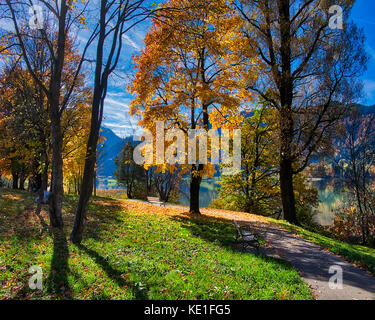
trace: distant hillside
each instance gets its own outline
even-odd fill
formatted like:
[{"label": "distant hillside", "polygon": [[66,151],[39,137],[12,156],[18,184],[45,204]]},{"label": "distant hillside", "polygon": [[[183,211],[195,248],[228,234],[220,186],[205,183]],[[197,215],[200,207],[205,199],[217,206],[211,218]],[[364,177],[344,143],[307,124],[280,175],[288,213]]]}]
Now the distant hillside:
[{"label": "distant hillside", "polygon": [[118,155],[121,151],[127,141],[132,140],[132,138],[128,137],[123,139],[118,136],[111,130],[107,128],[102,127],[100,134],[106,140],[98,146],[98,151],[99,149],[100,155],[98,161],[98,176],[107,177],[113,176],[113,172],[116,170],[114,160]]},{"label": "distant hillside", "polygon": [[357,106],[359,110],[360,113],[365,115],[370,114],[371,114],[375,113],[375,105],[371,106],[367,106],[358,104]]}]

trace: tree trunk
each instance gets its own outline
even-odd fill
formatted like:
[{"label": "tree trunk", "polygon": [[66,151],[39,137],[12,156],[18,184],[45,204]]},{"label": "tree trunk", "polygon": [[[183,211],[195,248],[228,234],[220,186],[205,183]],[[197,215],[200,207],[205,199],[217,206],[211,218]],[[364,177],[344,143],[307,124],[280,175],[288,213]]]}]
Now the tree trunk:
[{"label": "tree trunk", "polygon": [[76,212],[73,230],[70,236],[70,239],[73,243],[78,244],[82,241],[82,237],[84,224],[84,221],[86,217],[86,211],[89,200],[93,190],[93,186],[94,176],[96,161],[96,149],[98,141],[99,135],[99,128],[92,128],[89,138],[87,147],[85,165],[83,177],[81,186],[81,190]]},{"label": "tree trunk", "polygon": [[276,78],[280,97],[279,126],[280,124],[280,185],[284,219],[293,224],[298,224],[296,213],[295,201],[293,185],[293,151],[292,147],[294,134],[293,107],[293,83],[291,71],[291,32],[290,7],[290,0],[278,0],[278,7],[280,19],[280,36],[281,62],[281,76]]},{"label": "tree trunk", "polygon": [[[200,211],[199,198],[200,190],[200,186],[202,178],[200,173],[198,173],[200,169],[196,170],[193,168],[191,176],[190,189],[190,209],[189,213],[192,214],[201,214]],[[203,167],[203,165],[198,165],[199,168]],[[194,172],[198,172],[195,175]]]},{"label": "tree trunk", "polygon": [[49,206],[49,214],[51,226],[61,229],[63,228],[62,211],[63,191],[63,170],[62,147],[62,135],[60,118],[58,108],[51,106],[51,124],[52,146],[52,169],[51,190],[51,194]]},{"label": "tree trunk", "polygon": [[56,56],[49,86],[49,94],[48,98],[49,106],[49,111],[51,123],[52,151],[52,165],[51,194],[49,206],[50,226],[62,229],[63,227],[62,212],[63,192],[64,194],[63,183],[63,169],[62,146],[62,142],[63,136],[61,126],[61,118],[60,101],[61,89],[62,73],[64,65],[65,56],[66,32],[66,17],[68,8],[66,0],[60,0],[60,10],[57,40],[57,45]]},{"label": "tree trunk", "polygon": [[295,199],[294,193],[293,182],[292,162],[287,159],[281,159],[280,166],[280,183],[281,195],[283,210],[284,219],[293,224],[299,224],[296,216]]},{"label": "tree trunk", "polygon": [[14,171],[12,171],[12,184],[13,182],[12,187],[14,189],[18,189],[18,183],[19,179],[18,172]]}]

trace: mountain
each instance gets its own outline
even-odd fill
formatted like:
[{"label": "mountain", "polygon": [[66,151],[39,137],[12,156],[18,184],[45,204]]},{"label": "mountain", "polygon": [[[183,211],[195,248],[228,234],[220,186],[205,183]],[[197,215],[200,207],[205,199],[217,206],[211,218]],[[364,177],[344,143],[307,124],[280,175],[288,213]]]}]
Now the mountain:
[{"label": "mountain", "polygon": [[374,114],[375,112],[375,105],[371,106],[367,106],[358,104],[357,106],[359,110],[360,113],[364,115],[370,114]]},{"label": "mountain", "polygon": [[107,128],[103,127],[101,129],[100,136],[104,138],[105,141],[98,146],[99,155],[98,162],[98,176],[105,177],[111,177],[116,168],[115,165],[114,160],[122,150],[124,146],[128,141],[132,141],[132,137],[121,138],[115,134],[112,130]]}]

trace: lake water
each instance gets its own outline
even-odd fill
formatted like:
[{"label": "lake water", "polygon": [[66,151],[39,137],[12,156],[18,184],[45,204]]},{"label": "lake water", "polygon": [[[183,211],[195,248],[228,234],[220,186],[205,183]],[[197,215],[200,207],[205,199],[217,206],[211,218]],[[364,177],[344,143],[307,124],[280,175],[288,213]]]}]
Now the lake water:
[{"label": "lake water", "polygon": [[[335,215],[334,211],[340,208],[345,200],[346,193],[341,185],[333,180],[325,180],[315,180],[310,182],[313,186],[317,188],[320,202],[319,206],[317,208],[318,213],[315,217],[315,221],[321,225],[327,226],[328,225],[332,225]],[[217,182],[217,178],[212,179],[206,179],[202,181],[200,193],[200,207],[208,207],[212,201],[218,197],[218,190],[220,186]],[[182,191],[180,197],[180,204],[185,205],[189,205],[189,186],[185,183],[182,187]]]},{"label": "lake water", "polygon": [[336,210],[343,206],[347,197],[348,193],[340,183],[332,179],[323,179],[319,181],[312,181],[311,184],[317,188],[320,202],[319,206],[317,208],[318,213],[315,217],[315,221],[319,224],[325,226],[332,225],[334,218]]}]

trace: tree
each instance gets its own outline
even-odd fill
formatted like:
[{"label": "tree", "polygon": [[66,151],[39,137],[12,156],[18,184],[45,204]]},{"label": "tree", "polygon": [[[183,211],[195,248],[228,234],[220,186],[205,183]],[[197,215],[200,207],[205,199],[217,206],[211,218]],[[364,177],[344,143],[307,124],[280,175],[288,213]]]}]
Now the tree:
[{"label": "tree", "polygon": [[[56,1],[52,3],[42,0],[40,1],[48,15],[45,23],[39,21],[36,15],[35,28],[39,30],[32,30],[33,26],[29,24],[22,24],[22,17],[26,16],[26,12],[30,9],[30,4],[22,2],[15,2],[10,0],[6,0],[6,2],[14,28],[14,38],[23,60],[25,63],[29,72],[38,86],[44,93],[48,101],[48,109],[49,113],[52,142],[52,164],[51,198],[49,210],[50,222],[53,227],[63,228],[62,212],[63,188],[63,163],[62,154],[63,150],[62,143],[63,138],[62,134],[61,123],[62,113],[67,108],[72,93],[76,85],[83,62],[83,58],[76,63],[69,86],[63,86],[63,75],[66,59],[66,49],[68,40],[69,32],[72,26],[78,21],[82,22],[82,19],[84,10],[78,10],[76,1],[66,0]],[[48,54],[46,55],[44,63],[49,65],[49,73],[45,74],[39,72],[39,65],[35,65],[31,59],[35,48],[28,45],[30,39],[35,43],[41,43],[48,48]],[[95,36],[91,36],[81,56],[84,57],[87,48]]]},{"label": "tree", "polygon": [[67,187],[70,194],[73,189],[75,194],[79,194],[81,189],[81,185],[86,153],[86,145],[89,133],[91,116],[91,106],[92,94],[91,90],[84,88],[79,96],[76,97],[74,106],[70,107],[65,111],[62,120],[63,138],[64,182]]},{"label": "tree", "polygon": [[[245,56],[244,51],[250,56],[250,49],[244,46],[246,42],[240,33],[241,21],[227,5],[225,1],[208,2],[199,0],[191,1],[180,1],[170,0],[164,5],[176,9],[167,16],[157,16],[145,40],[146,48],[136,59],[136,67],[138,71],[130,90],[136,96],[131,105],[131,114],[139,114],[142,118],[139,124],[154,133],[156,121],[164,121],[167,129],[172,128],[180,130],[187,135],[189,129],[202,129],[206,131],[212,127],[235,128],[243,117],[239,111],[243,102],[251,100],[251,95],[245,89],[245,84],[252,79],[255,61]],[[215,170],[214,166],[198,162],[178,167],[184,172],[190,172],[190,214],[200,214],[199,203],[199,191],[202,178],[206,175],[212,175]],[[169,170],[176,170],[176,166],[170,166]]]},{"label": "tree", "polygon": [[142,189],[145,182],[145,169],[140,165],[136,164],[133,158],[134,146],[132,142],[128,141],[125,145],[121,152],[120,157],[115,157],[115,164],[117,168],[114,173],[114,177],[120,185],[126,187],[127,197],[132,200],[141,188]]},{"label": "tree", "polygon": [[348,189],[348,202],[349,208],[345,208],[346,214],[337,216],[335,220],[335,228],[340,229],[339,225],[343,222],[345,230],[347,231],[344,237],[360,235],[362,240],[362,244],[367,244],[370,239],[374,236],[375,220],[375,198],[373,194],[373,183],[371,179],[375,165],[375,115],[360,115],[358,111],[354,110],[353,114],[344,121],[345,135],[337,140],[337,147],[336,156],[339,164],[343,173],[341,180]]},{"label": "tree", "polygon": [[156,168],[154,175],[153,183],[155,187],[161,201],[167,202],[171,199],[170,198],[173,193],[173,191],[178,191],[178,188],[181,177],[180,173],[176,170],[172,170],[158,171]]},{"label": "tree", "polygon": [[[251,39],[256,41],[255,49],[259,58],[262,62],[261,68],[257,81],[248,84],[249,90],[256,93],[270,103],[276,111],[279,125],[278,139],[280,184],[284,218],[292,223],[297,223],[293,181],[293,175],[303,171],[312,156],[318,151],[324,143],[329,143],[335,125],[347,112],[346,106],[356,98],[360,90],[359,76],[365,68],[367,58],[363,49],[363,33],[353,24],[348,22],[349,12],[354,2],[344,0],[334,2],[340,7],[335,17],[328,14],[330,1],[312,0],[296,1],[284,0],[272,1],[268,0],[252,1],[234,1],[234,5],[245,21],[244,34]],[[340,25],[340,9],[342,8],[343,30]],[[265,94],[270,90],[274,93],[271,95]]]},{"label": "tree", "polygon": [[36,176],[39,168],[42,156],[45,151],[47,140],[49,136],[48,123],[48,117],[45,112],[46,111],[43,94],[35,86],[33,79],[30,75],[27,70],[22,69],[17,63],[11,67],[5,69],[1,77],[1,88],[0,109],[2,109],[4,117],[1,132],[2,147],[0,152],[8,161],[3,162],[3,170],[12,173],[13,179],[13,187],[23,189],[26,178],[30,175]]},{"label": "tree", "polygon": [[251,116],[245,119],[241,127],[242,140],[241,147],[242,164],[241,165],[242,171],[236,175],[222,176],[220,179],[221,188],[219,193],[219,197],[216,203],[227,203],[226,208],[264,215],[272,215],[277,214],[279,206],[279,184],[276,176],[277,172],[277,156],[275,148],[275,133],[277,129],[277,124],[275,123],[274,110],[265,104],[260,103],[254,110]]},{"label": "tree", "polygon": [[[148,18],[150,11],[145,5],[146,1],[142,0],[136,0],[132,1],[124,0],[115,1],[101,0],[100,5],[99,21],[94,30],[98,30],[95,65],[95,72],[90,131],[87,144],[85,162],[80,195],[76,211],[74,224],[70,239],[73,243],[81,243],[84,224],[88,202],[92,194],[96,163],[97,149],[100,129],[103,117],[104,105],[104,101],[107,93],[108,81],[110,76],[116,68],[122,51],[123,41],[124,35],[136,25]],[[108,43],[108,48],[105,44]]]}]

